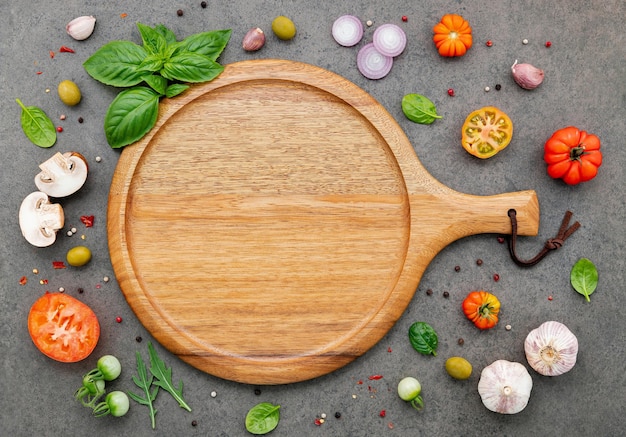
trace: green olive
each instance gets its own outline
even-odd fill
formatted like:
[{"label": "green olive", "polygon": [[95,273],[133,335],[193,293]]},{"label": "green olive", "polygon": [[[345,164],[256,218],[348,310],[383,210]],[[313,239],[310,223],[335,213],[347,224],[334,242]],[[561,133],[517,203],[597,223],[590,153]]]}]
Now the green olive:
[{"label": "green olive", "polygon": [[78,267],[82,266],[86,264],[91,260],[92,256],[90,249],[84,246],[76,246],[68,251],[66,257],[68,264],[72,266]]},{"label": "green olive", "polygon": [[69,80],[65,80],[60,82],[58,86],[58,93],[59,97],[63,103],[69,106],[74,106],[78,104],[81,100],[82,95],[80,90],[78,86],[73,82]]},{"label": "green olive", "polygon": [[446,361],[445,366],[446,370],[450,376],[456,379],[463,380],[467,379],[471,376],[472,370],[472,365],[465,359],[461,357],[451,357]]},{"label": "green olive", "polygon": [[295,37],[296,33],[296,29],[295,25],[292,20],[284,16],[278,16],[273,20],[272,25],[272,29],[278,38],[282,40],[289,40]]}]

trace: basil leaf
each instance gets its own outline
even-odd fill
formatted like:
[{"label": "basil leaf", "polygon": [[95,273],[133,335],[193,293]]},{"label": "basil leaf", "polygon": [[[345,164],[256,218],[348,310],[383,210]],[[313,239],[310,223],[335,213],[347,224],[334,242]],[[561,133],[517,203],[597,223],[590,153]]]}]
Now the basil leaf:
[{"label": "basil leaf", "polygon": [[106,137],[109,144],[112,148],[120,148],[132,143],[142,138],[154,125],[157,119],[160,94],[153,90],[147,87],[136,87],[120,92],[110,105],[105,116],[104,127]]},{"label": "basil leaf", "polygon": [[53,123],[43,110],[34,106],[30,106],[26,107],[19,99],[15,99],[22,109],[21,116],[21,123],[22,129],[31,142],[40,147],[45,148],[49,148],[55,144],[57,137],[55,127]]},{"label": "basil leaf", "polygon": [[586,301],[590,302],[589,296],[595,291],[598,283],[598,272],[594,264],[588,259],[582,258],[573,265],[570,275],[570,281],[572,286],[577,292],[585,297]]},{"label": "basil leaf", "polygon": [[280,405],[274,405],[270,403],[264,402],[256,405],[249,410],[245,419],[245,425],[248,432],[257,435],[266,434],[275,429],[278,424],[280,417]]},{"label": "basil leaf", "polygon": [[141,23],[137,23],[138,29],[142,38],[143,46],[148,54],[159,55],[164,55],[168,44],[165,38],[161,33],[150,27]]},{"label": "basil leaf", "polygon": [[413,122],[423,124],[431,124],[436,120],[443,117],[438,115],[434,103],[424,96],[417,94],[406,94],[402,100],[402,109],[406,117]]},{"label": "basil leaf", "polygon": [[168,45],[175,44],[177,41],[176,35],[169,29],[165,26],[162,24],[156,25],[153,29],[164,37]]},{"label": "basil leaf", "polygon": [[430,325],[424,322],[416,322],[409,328],[409,339],[414,349],[419,352],[426,355],[433,354],[431,355],[436,356],[436,350],[438,346],[438,338],[436,333]]},{"label": "basil leaf", "polygon": [[142,80],[142,76],[146,72],[138,69],[147,55],[146,50],[140,46],[130,41],[113,41],[104,45],[83,63],[83,66],[89,75],[100,82],[109,85],[119,87],[129,87],[139,84]]},{"label": "basil leaf", "polygon": [[146,74],[143,78],[146,83],[154,90],[161,95],[165,94],[168,87],[168,80],[159,75],[153,74]]},{"label": "basil leaf", "polygon": [[173,53],[176,55],[186,52],[190,53],[194,53],[205,56],[214,61],[216,61],[226,46],[229,41],[232,32],[229,28],[228,30],[221,30],[198,33],[191,35],[178,43],[176,51]]},{"label": "basil leaf", "polygon": [[165,92],[166,97],[171,98],[176,96],[187,90],[189,87],[189,85],[181,84],[173,84],[169,86],[168,86]]},{"label": "basil leaf", "polygon": [[194,83],[210,81],[217,77],[224,69],[224,67],[205,56],[194,53],[179,53],[164,63],[163,68],[160,73],[164,77],[171,80]]},{"label": "basil leaf", "polygon": [[159,71],[162,67],[164,63],[163,56],[156,54],[150,54],[144,59],[138,67],[138,71],[147,72],[155,72]]}]

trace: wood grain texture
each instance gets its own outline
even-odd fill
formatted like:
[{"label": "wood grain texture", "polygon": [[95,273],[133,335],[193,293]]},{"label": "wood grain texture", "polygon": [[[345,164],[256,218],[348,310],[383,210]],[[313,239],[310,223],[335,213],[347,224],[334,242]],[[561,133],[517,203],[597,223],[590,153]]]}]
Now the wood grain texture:
[{"label": "wood grain texture", "polygon": [[507,209],[517,208],[521,235],[537,234],[539,210],[535,192],[528,191],[485,197],[467,195],[451,190],[433,179],[421,165],[406,135],[390,114],[367,93],[338,75],[311,65],[281,60],[257,60],[230,64],[216,81],[193,87],[177,98],[162,101],[157,125],[145,138],[122,152],[109,193],[108,232],[113,268],[127,301],[144,325],[160,343],[188,363],[218,377],[253,384],[281,384],[305,380],[331,372],[362,355],[385,335],[407,307],[429,262],[447,243],[475,233],[510,233]]}]

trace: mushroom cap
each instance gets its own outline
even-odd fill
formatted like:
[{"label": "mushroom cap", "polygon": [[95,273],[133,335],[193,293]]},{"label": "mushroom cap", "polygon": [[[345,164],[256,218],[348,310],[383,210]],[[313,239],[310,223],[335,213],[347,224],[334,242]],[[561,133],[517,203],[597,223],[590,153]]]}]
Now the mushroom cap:
[{"label": "mushroom cap", "polygon": [[533,383],[532,378],[526,368],[522,364],[505,360],[497,360],[482,370],[480,379],[478,385],[478,390],[482,401],[486,408],[492,411],[503,414],[515,414],[523,410],[526,406],[529,400]]},{"label": "mushroom cap", "polygon": [[26,240],[31,244],[38,247],[47,247],[55,242],[57,230],[64,226],[64,213],[62,207],[58,204],[51,204],[47,194],[39,191],[30,194],[23,200],[19,210],[19,222],[22,233]]},{"label": "mushroom cap", "polygon": [[88,172],[88,167],[86,159],[80,153],[74,152],[67,152],[63,154],[57,153],[39,166],[42,171],[35,177],[35,184],[39,190],[51,196],[56,198],[69,196],[79,190],[84,184],[86,180]]}]

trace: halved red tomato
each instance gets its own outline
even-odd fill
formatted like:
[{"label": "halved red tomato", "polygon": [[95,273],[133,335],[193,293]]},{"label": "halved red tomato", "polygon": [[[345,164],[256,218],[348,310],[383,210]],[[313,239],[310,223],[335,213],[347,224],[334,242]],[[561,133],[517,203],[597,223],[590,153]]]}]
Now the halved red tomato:
[{"label": "halved red tomato", "polygon": [[52,359],[63,362],[77,362],[89,356],[97,344],[100,333],[100,326],[96,316],[89,306],[71,296],[61,293],[51,293],[47,292],[31,306],[28,318],[28,329],[35,346],[43,353]]}]

